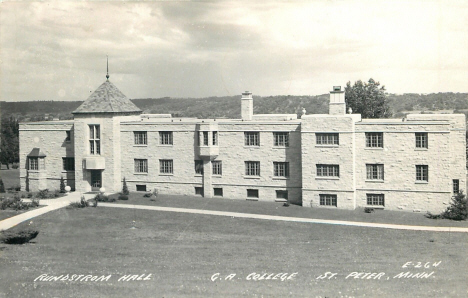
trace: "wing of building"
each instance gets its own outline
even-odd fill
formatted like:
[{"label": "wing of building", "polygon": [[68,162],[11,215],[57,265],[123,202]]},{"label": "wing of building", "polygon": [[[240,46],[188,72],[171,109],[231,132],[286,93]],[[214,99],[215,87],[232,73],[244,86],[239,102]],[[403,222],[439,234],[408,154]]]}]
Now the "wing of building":
[{"label": "wing of building", "polygon": [[130,190],[142,192],[157,189],[160,193],[264,201],[287,201],[307,207],[353,209],[359,207],[370,207],[397,210],[438,212],[445,209],[453,194],[466,187],[466,159],[465,116],[461,114],[412,114],[403,119],[361,119],[360,114],[346,114],[345,109],[345,95],[339,86],[330,91],[329,114],[302,115],[300,119],[294,114],[279,114],[257,115],[253,113],[253,97],[249,91],[240,95],[241,115],[240,119],[205,119],[173,118],[167,114],[144,114],[107,79],[75,112],[73,120],[20,123],[20,176],[22,189],[33,191],[44,189],[58,189],[61,176],[74,191],[85,192],[98,191],[103,187],[109,194],[121,191],[124,177]]}]

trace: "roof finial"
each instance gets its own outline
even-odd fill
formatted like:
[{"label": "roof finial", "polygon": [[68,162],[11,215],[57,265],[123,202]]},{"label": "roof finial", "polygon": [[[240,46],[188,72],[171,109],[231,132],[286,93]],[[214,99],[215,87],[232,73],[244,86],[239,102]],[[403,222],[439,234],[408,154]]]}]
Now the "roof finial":
[{"label": "roof finial", "polygon": [[107,59],[107,75],[106,76],[108,82],[109,79],[109,75],[108,60],[108,55],[106,55]]}]

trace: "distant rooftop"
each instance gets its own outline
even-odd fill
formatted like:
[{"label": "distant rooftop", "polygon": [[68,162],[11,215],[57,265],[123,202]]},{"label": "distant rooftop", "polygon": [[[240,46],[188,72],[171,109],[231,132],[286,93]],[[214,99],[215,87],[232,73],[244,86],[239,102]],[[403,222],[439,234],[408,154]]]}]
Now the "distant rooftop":
[{"label": "distant rooftop", "polygon": [[114,85],[109,81],[105,81],[102,85],[97,88],[89,97],[86,101],[81,104],[76,110],[72,112],[73,114],[94,113],[141,113],[142,111],[134,104]]}]

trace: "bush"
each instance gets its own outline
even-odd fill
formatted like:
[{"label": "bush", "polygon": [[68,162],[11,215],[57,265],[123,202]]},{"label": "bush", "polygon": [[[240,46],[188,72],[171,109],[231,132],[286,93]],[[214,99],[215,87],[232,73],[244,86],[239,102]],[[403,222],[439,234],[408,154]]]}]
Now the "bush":
[{"label": "bush", "polygon": [[143,196],[143,197],[147,197],[148,198],[153,196],[153,193],[151,192],[146,192]]},{"label": "bush", "polygon": [[61,191],[57,190],[55,190],[53,194],[49,195],[50,198],[57,198],[62,196],[61,193]]},{"label": "bush", "polygon": [[60,183],[60,193],[66,193],[65,188],[66,187],[65,184],[63,176],[61,176]]},{"label": "bush", "polygon": [[122,194],[120,195],[119,195],[118,199],[121,200],[128,200],[128,198],[129,200],[128,195]]},{"label": "bush", "polygon": [[19,167],[18,163],[13,163],[12,166],[13,169],[18,169]]},{"label": "bush", "polygon": [[364,210],[365,213],[373,213],[375,211],[374,208],[369,207],[365,207]]},{"label": "bush", "polygon": [[440,214],[433,214],[429,212],[425,216],[432,219],[442,219],[440,218],[455,220],[466,220],[468,216],[468,205],[466,195],[461,190],[457,195],[453,196],[450,204],[445,211]]},{"label": "bush", "polygon": [[36,198],[33,198],[30,204],[31,207],[38,207],[40,202],[40,199]]},{"label": "bush", "polygon": [[0,177],[0,193],[5,193],[5,187],[2,179]]},{"label": "bush", "polygon": [[2,233],[1,237],[1,241],[7,244],[23,244],[28,242],[36,237],[39,233],[39,231],[30,229],[24,229],[26,230],[12,231],[6,231]]},{"label": "bush", "polygon": [[41,199],[45,199],[49,198],[49,190],[47,189],[42,189],[44,190],[39,190],[38,194],[37,195],[38,198]]},{"label": "bush", "polygon": [[125,177],[124,176],[123,183],[122,194],[125,195],[129,195],[129,191],[127,185]]},{"label": "bush", "polygon": [[29,192],[28,191],[27,198],[32,198],[33,197],[33,193]]},{"label": "bush", "polygon": [[97,194],[94,198],[95,201],[100,202],[108,202],[110,201],[108,196],[103,194]]},{"label": "bush", "polygon": [[71,202],[69,205],[70,207],[75,208],[84,208],[89,207],[89,203],[86,200],[84,196],[82,196],[80,202]]},{"label": "bush", "polygon": [[18,185],[14,187],[14,190],[17,191],[21,191],[21,186]]}]

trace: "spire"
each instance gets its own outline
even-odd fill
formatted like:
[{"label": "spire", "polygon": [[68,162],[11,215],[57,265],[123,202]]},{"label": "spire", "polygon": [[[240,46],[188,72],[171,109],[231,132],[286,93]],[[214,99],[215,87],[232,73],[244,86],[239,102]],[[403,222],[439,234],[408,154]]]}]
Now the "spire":
[{"label": "spire", "polygon": [[106,76],[108,82],[109,79],[109,75],[108,60],[108,55],[106,55],[107,59],[107,75]]}]

